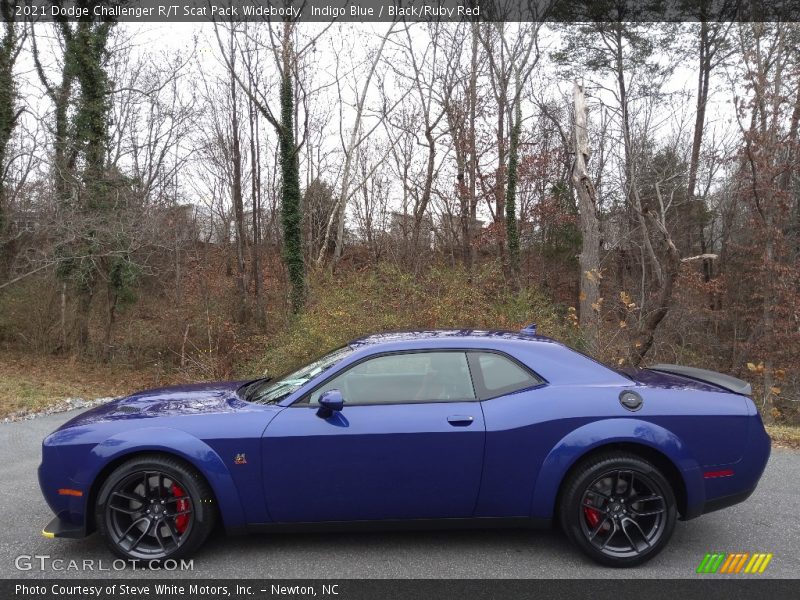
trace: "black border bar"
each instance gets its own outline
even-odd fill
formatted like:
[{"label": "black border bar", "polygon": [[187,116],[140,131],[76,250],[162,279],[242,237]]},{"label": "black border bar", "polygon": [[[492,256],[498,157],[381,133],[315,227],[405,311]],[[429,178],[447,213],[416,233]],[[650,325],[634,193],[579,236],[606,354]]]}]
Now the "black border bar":
[{"label": "black border bar", "polygon": [[696,22],[700,21],[749,22],[800,22],[800,0],[0,0],[13,8],[3,12],[3,19],[42,21],[65,20],[97,20],[123,22],[188,22],[229,21],[361,22],[422,21],[458,22],[469,21],[498,22]]},{"label": "black border bar", "polygon": [[[413,600],[418,598],[488,600],[513,600],[585,598],[593,600],[621,600],[632,599],[665,600],[701,598],[705,600],[747,600],[768,595],[771,600],[796,598],[798,580],[772,580],[756,576],[739,576],[734,578],[706,575],[691,580],[639,579],[499,580],[359,580],[345,579],[341,580],[191,579],[172,579],[150,580],[145,578],[106,580],[77,579],[47,580],[23,579],[0,582],[0,596],[6,600],[86,600],[193,600],[198,599],[263,600],[281,598],[300,600]],[[626,572],[635,578],[635,569]]]}]

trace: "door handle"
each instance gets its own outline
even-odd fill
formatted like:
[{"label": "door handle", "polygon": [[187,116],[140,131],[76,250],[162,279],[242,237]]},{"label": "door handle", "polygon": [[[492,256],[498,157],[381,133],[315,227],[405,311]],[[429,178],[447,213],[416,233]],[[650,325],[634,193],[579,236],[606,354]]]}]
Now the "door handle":
[{"label": "door handle", "polygon": [[453,415],[447,417],[447,421],[453,426],[468,426],[472,424],[474,420],[474,416],[460,415]]}]

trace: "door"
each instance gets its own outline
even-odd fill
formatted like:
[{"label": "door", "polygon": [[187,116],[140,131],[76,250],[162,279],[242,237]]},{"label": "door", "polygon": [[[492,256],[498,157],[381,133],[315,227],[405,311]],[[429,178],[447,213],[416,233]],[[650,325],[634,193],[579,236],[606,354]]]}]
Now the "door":
[{"label": "door", "polygon": [[[305,398],[280,413],[269,425],[262,442],[265,494],[270,517],[277,522],[301,522],[472,517],[480,486],[485,434],[482,411],[475,394],[465,352],[433,351],[386,354],[371,357],[330,378]],[[344,409],[327,418],[318,415],[318,398],[324,391],[338,388],[345,400]]]}]

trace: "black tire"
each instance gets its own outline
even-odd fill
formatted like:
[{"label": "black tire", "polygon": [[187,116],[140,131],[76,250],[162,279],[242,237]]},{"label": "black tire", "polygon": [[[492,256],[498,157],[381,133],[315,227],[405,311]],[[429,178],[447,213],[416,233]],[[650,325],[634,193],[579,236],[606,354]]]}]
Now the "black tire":
[{"label": "black tire", "polygon": [[182,558],[190,555],[200,547],[214,528],[217,514],[213,493],[204,478],[190,465],[176,458],[161,454],[148,454],[135,457],[116,468],[105,481],[99,491],[95,507],[96,528],[113,553],[122,558],[156,564],[164,560]]},{"label": "black tire", "polygon": [[595,456],[577,465],[562,485],[559,506],[559,518],[562,528],[572,542],[596,562],[613,567],[632,567],[652,559],[666,546],[673,532],[677,518],[675,496],[668,481],[653,464],[631,453],[616,451]]}]

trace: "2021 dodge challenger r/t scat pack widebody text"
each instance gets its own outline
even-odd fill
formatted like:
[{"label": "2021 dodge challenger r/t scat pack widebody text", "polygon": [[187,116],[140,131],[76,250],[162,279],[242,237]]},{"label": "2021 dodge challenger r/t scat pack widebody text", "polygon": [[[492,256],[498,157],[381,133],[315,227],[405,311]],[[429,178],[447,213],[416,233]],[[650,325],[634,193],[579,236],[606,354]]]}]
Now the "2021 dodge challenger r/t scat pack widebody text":
[{"label": "2021 dodge challenger r/t scat pack widebody text", "polygon": [[670,364],[619,373],[528,328],[518,332],[458,330],[380,334],[358,339],[281,378],[172,387],[138,393],[79,414],[45,439],[39,477],[42,491],[56,517],[43,531],[49,537],[84,537],[97,529],[117,556],[154,561],[187,556],[198,548],[218,522],[230,533],[337,527],[537,526],[557,522],[574,543],[597,562],[613,566],[633,566],[652,558],[667,544],[678,518],[686,520],[745,500],[754,490],[770,455],[770,442],[745,382],[714,372]]}]

